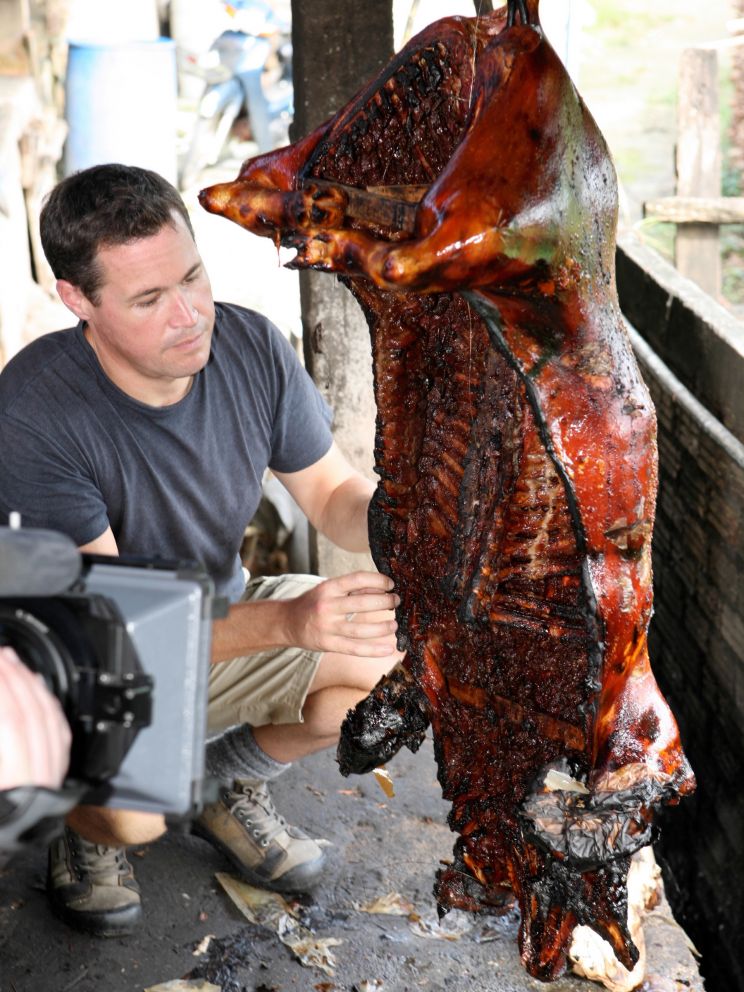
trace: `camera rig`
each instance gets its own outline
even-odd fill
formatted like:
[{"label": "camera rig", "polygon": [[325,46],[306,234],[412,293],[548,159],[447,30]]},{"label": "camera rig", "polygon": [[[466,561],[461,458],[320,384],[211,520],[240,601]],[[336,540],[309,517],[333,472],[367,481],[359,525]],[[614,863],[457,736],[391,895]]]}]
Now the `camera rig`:
[{"label": "camera rig", "polygon": [[0,851],[42,838],[64,813],[80,802],[165,813],[173,819],[191,816],[202,806],[208,672],[212,617],[224,612],[224,601],[215,599],[213,583],[202,569],[192,563],[81,554],[69,538],[52,531],[0,527],[0,643],[12,646],[27,667],[40,674],[60,702],[73,734],[68,774],[61,790],[18,788],[0,795]]}]

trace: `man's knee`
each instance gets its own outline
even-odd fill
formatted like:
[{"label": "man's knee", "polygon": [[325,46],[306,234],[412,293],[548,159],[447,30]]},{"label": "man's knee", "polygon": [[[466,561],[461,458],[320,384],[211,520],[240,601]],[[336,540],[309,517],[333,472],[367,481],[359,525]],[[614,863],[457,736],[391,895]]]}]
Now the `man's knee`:
[{"label": "man's knee", "polygon": [[68,815],[67,824],[91,842],[112,846],[124,846],[148,843],[155,840],[164,834],[166,829],[164,817],[159,814],[89,806],[79,806]]},{"label": "man's knee", "polygon": [[403,658],[403,654],[396,652],[387,657],[373,659],[333,653],[326,653],[321,656],[319,666],[310,688],[310,692],[332,687],[343,687],[357,689],[366,694]]}]

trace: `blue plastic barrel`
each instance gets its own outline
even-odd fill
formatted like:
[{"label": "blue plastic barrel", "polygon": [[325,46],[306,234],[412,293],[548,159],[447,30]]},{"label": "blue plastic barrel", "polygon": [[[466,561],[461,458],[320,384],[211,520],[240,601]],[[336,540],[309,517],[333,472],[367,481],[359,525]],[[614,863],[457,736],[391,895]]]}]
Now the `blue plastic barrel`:
[{"label": "blue plastic barrel", "polygon": [[175,41],[162,37],[156,40],[98,44],[69,42],[66,84],[66,117],[69,129],[65,149],[65,175],[104,162],[119,162],[153,169],[175,184],[177,179],[176,125],[177,117],[177,85]]}]

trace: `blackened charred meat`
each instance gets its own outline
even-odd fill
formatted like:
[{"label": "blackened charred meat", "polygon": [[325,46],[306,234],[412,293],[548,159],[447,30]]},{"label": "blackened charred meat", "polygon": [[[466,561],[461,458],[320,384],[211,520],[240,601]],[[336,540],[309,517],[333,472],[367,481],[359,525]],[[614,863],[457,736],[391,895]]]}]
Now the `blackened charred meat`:
[{"label": "blackened charred meat", "polygon": [[[448,18],[421,32],[350,104],[304,141],[245,163],[237,180],[202,191],[202,204],[247,228],[297,248],[295,264],[340,274],[357,296],[371,328],[377,408],[376,462],[380,480],[370,513],[371,544],[377,567],[394,578],[401,600],[397,618],[406,659],[347,719],[338,753],[343,772],[368,771],[405,744],[416,748],[430,721],[443,794],[452,804],[449,823],[458,834],[453,865],[440,872],[435,892],[441,909],[495,910],[513,892],[521,905],[521,955],[531,975],[548,980],[562,973],[573,927],[586,923],[607,939],[626,968],[638,957],[627,927],[626,879],[630,855],[650,839],[655,809],[694,789],[675,723],[650,670],[646,639],[652,604],[650,550],[657,482],[655,415],[624,330],[614,287],[616,177],[604,141],[539,26],[536,0],[478,18]],[[387,187],[386,209],[373,208]]]}]

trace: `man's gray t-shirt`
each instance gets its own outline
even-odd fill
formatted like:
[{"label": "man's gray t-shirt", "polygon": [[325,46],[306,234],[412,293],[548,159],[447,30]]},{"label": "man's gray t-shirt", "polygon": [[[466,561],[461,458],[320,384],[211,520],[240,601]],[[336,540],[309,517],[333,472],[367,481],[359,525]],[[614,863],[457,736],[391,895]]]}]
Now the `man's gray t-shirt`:
[{"label": "man's gray t-shirt", "polygon": [[210,358],[181,402],[165,407],[151,407],[126,395],[106,377],[80,326],[40,337],[16,355],[0,375],[0,521],[6,524],[9,512],[20,511],[25,526],[60,530],[81,546],[100,536],[110,524],[121,554],[200,561],[213,577],[220,593],[236,600],[244,588],[239,552],[246,527],[258,507],[265,468],[291,473],[308,467],[328,452],[331,444],[330,411],[284,337],[264,316],[233,305],[218,304]]}]

